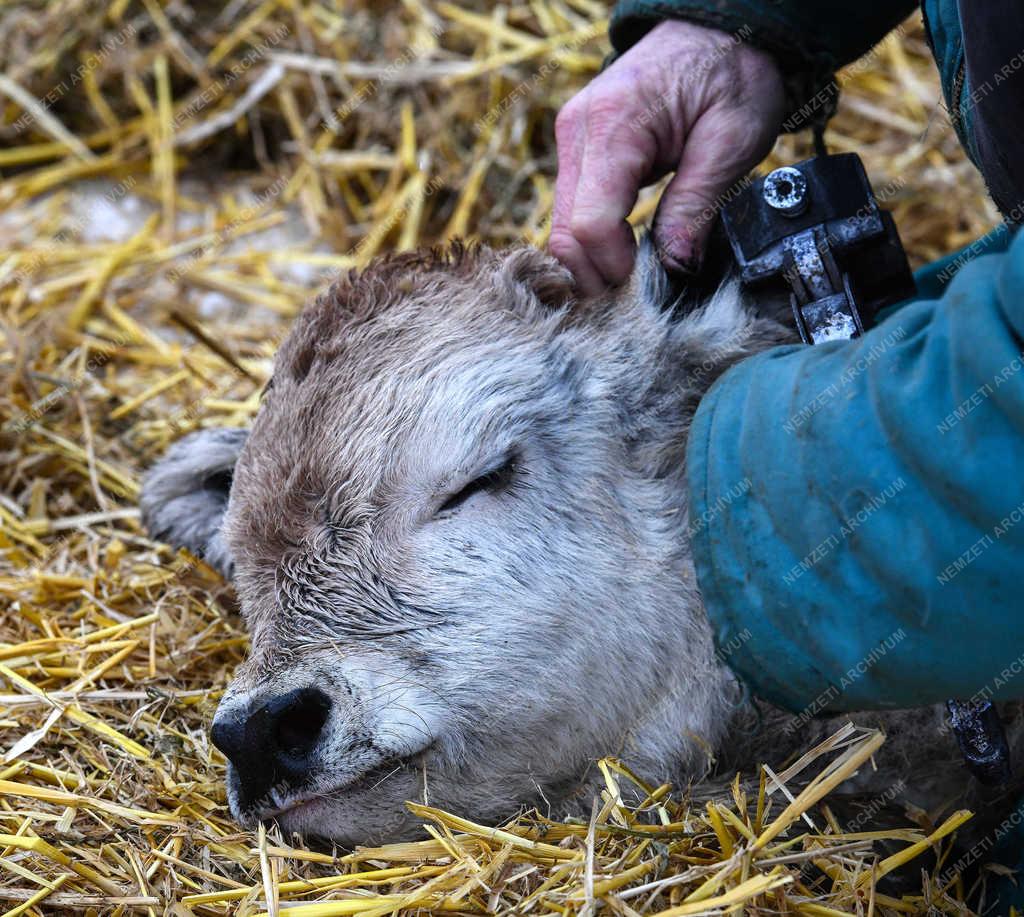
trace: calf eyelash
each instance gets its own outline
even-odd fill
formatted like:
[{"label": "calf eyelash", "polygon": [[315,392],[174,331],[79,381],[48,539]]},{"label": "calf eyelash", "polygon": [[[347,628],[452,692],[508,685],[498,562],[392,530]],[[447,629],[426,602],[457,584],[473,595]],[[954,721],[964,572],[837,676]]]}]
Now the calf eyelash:
[{"label": "calf eyelash", "polygon": [[506,489],[512,484],[518,469],[517,461],[515,456],[509,456],[502,463],[479,475],[459,490],[450,496],[439,506],[437,513],[442,514],[455,511],[472,497],[481,492],[494,492]]}]

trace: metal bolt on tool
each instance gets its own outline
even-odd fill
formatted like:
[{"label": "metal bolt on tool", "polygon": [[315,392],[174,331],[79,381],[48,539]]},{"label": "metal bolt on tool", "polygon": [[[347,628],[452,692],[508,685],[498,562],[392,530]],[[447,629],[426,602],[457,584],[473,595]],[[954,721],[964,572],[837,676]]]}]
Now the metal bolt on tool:
[{"label": "metal bolt on tool", "polygon": [[806,178],[799,169],[792,167],[781,167],[772,172],[765,178],[762,191],[765,202],[774,209],[787,216],[797,216],[806,209],[808,202],[808,186]]}]

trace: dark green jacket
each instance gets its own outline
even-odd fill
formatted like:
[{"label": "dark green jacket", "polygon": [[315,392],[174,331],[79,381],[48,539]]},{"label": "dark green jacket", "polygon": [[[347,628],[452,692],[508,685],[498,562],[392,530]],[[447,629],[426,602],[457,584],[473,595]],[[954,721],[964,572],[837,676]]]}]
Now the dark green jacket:
[{"label": "dark green jacket", "polygon": [[[930,703],[983,691],[994,699],[1024,697],[1024,665],[1024,370],[1024,239],[1007,230],[920,276],[921,299],[907,304],[857,341],[772,349],[735,367],[721,378],[700,405],[692,431],[688,456],[697,571],[712,623],[731,665],[756,693],[792,710],[896,707]],[[794,86],[818,92],[835,68],[863,53],[915,5],[861,0],[623,0],[613,15],[612,40],[620,53],[666,15],[690,19],[732,31],[776,53]],[[984,112],[965,48],[979,48],[969,32],[965,43],[957,0],[926,0],[926,19],[952,115],[974,158],[986,165],[976,135]],[[987,0],[974,6],[1009,13],[1004,29],[1024,38],[1024,20],[1015,10],[1018,0]],[[998,98],[1024,97],[1024,71],[1004,83]],[[988,179],[1009,187],[1011,175],[985,171]],[[1008,188],[1014,204],[1021,192]]]},{"label": "dark green jacket", "polygon": [[[688,449],[694,555],[700,584],[721,653],[754,693],[800,713],[930,704],[949,698],[1024,698],[1024,235],[1005,228],[918,275],[919,295],[857,341],[777,348],[739,364],[721,378],[698,407]],[[945,112],[1010,225],[1019,222],[1024,194],[1024,17],[1016,0],[924,0],[924,15],[945,94]],[[799,129],[827,112],[834,69],[863,54],[917,4],[871,0],[622,0],[613,16],[612,41],[620,54],[664,18],[681,18],[724,29],[773,53],[786,75],[792,129]],[[1019,858],[1024,837],[1016,834],[1008,852]]]}]

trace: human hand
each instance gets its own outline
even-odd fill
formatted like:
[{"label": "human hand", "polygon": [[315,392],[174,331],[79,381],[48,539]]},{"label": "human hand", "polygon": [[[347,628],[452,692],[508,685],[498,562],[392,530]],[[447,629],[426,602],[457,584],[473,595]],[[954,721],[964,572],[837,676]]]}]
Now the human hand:
[{"label": "human hand", "polygon": [[643,187],[675,170],[656,211],[653,239],[664,263],[670,268],[693,271],[698,267],[713,220],[707,215],[718,211],[723,193],[769,152],[780,130],[784,111],[784,88],[779,68],[772,57],[728,33],[681,21],[663,21],[565,105],[556,119],[558,171],[549,247],[553,255],[572,271],[582,292],[589,295],[623,282],[631,271],[635,254],[634,234],[626,219]]}]

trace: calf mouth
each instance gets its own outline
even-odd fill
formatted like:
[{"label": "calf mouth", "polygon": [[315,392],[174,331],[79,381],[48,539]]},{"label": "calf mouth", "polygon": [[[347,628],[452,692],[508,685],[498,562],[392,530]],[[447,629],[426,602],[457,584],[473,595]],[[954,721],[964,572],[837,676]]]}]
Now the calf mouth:
[{"label": "calf mouth", "polygon": [[[253,827],[262,821],[279,820],[300,812],[307,814],[319,805],[328,805],[358,794],[371,793],[393,776],[419,766],[430,749],[429,746],[410,755],[392,757],[364,772],[354,779],[329,788],[316,790],[300,789],[284,794],[276,787],[270,791],[270,798],[236,812],[236,820],[245,827]],[[236,784],[237,778],[233,771],[228,774],[229,785]]]}]

